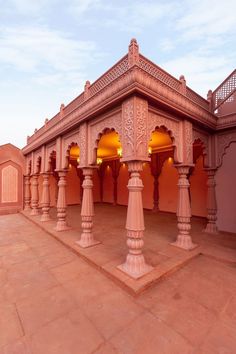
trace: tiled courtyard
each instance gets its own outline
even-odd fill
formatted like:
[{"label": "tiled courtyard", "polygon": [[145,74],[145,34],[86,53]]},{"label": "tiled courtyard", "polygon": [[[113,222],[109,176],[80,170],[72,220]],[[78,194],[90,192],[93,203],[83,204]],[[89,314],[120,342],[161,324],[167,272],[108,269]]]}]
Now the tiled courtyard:
[{"label": "tiled courtyard", "polygon": [[[114,354],[173,354],[177,353],[212,354],[234,354],[236,350],[236,287],[236,241],[235,236],[224,234],[213,236],[201,234],[204,223],[201,219],[193,219],[193,238],[205,252],[193,258],[181,268],[170,274],[149,289],[134,297],[100,271],[98,267],[90,264],[69,248],[70,244],[64,245],[20,214],[0,216],[0,354]],[[98,211],[95,220],[97,233],[107,250],[107,254],[97,251],[97,261],[103,265],[121,261],[125,250],[125,233],[120,233],[125,208],[112,209],[107,207],[106,220],[101,219]],[[174,247],[167,244],[176,237],[176,222],[173,216],[163,213],[158,216],[159,229],[156,234],[156,240],[146,237],[146,243],[148,260],[156,266],[173,257]],[[78,236],[80,219],[78,209],[71,207],[68,221],[76,229],[69,232],[74,241]],[[145,213],[147,233],[151,234],[156,227],[156,215],[149,213]],[[114,226],[112,233],[107,220]],[[60,238],[65,239],[67,233],[62,233]]]}]

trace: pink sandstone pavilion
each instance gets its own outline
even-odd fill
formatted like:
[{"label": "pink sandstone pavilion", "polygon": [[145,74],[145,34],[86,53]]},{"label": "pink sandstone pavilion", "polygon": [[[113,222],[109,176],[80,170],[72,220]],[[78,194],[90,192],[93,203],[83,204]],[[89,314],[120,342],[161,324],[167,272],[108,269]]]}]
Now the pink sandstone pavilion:
[{"label": "pink sandstone pavilion", "polygon": [[[128,54],[92,84],[87,80],[84,88],[84,92],[67,105],[61,104],[60,111],[50,120],[46,119],[45,124],[27,139],[27,144],[22,151],[21,161],[15,157],[19,152],[11,152],[12,158],[7,157],[0,160],[0,211],[4,213],[22,209],[34,218],[40,216],[40,223],[44,224],[51,221],[50,208],[57,207],[57,220],[54,226],[56,233],[72,230],[67,220],[67,206],[81,204],[81,231],[74,245],[79,249],[99,247],[101,241],[93,235],[97,225],[93,223],[94,215],[94,203],[107,203],[127,206],[127,214],[126,218],[127,250],[123,263],[117,266],[118,272],[122,272],[137,280],[154,269],[144,258],[144,209],[176,213],[177,217],[175,247],[193,252],[197,246],[191,239],[191,215],[206,218],[205,232],[214,235],[220,230],[236,233],[235,201],[236,197],[235,190],[236,166],[235,162],[236,144],[236,70],[213,92],[209,91],[206,100],[187,86],[183,75],[178,80],[140,54],[137,41],[132,39],[129,46]],[[103,216],[104,232],[109,237],[110,229],[106,229],[106,215]],[[15,149],[3,145],[2,150]],[[24,191],[24,203],[20,202]],[[21,178],[24,173],[24,187]]]}]

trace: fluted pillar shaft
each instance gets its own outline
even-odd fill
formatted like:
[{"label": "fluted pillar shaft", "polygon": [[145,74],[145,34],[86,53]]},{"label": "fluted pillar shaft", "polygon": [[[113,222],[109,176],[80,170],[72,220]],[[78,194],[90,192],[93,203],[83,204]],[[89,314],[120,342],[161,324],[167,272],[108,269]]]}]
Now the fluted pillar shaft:
[{"label": "fluted pillar shaft", "polygon": [[33,175],[31,181],[32,179],[31,186],[31,206],[32,210],[31,211],[31,215],[34,216],[39,215],[39,194],[38,185],[39,187],[38,179],[39,175],[38,174],[34,174],[36,175]]},{"label": "fluted pillar shaft", "polygon": [[212,233],[217,233],[218,229],[216,224],[217,216],[217,206],[216,197],[215,186],[216,188],[215,175],[216,169],[206,169],[206,171],[208,176],[207,187],[208,185],[207,196],[207,213],[208,211],[207,220],[208,218],[207,225],[205,231],[205,232]]},{"label": "fluted pillar shaft", "polygon": [[41,203],[42,207],[42,215],[40,220],[43,222],[51,220],[50,219],[49,213],[50,207],[50,187],[49,180],[50,174],[48,173],[44,173],[42,174],[43,178],[43,182],[42,197]]},{"label": "fluted pillar shaft", "polygon": [[125,263],[121,264],[118,268],[130,276],[134,278],[139,278],[145,274],[152,270],[152,267],[146,264],[144,256],[142,251],[144,243],[143,238],[143,234],[145,229],[144,224],[144,219],[142,199],[142,195],[143,185],[142,181],[140,177],[140,171],[142,171],[142,161],[132,161],[128,163],[128,169],[130,173],[130,178],[128,184],[129,195],[128,202],[126,225],[127,233],[127,238],[128,254]]},{"label": "fluted pillar shaft", "polygon": [[82,186],[83,188],[83,194],[81,212],[81,218],[82,224],[81,222],[82,232],[81,237],[79,241],[75,241],[80,245],[78,246],[85,248],[93,246],[100,243],[100,242],[94,239],[93,232],[93,218],[94,214],[93,193],[93,183],[92,179],[93,173],[93,169],[91,168],[83,168],[83,174],[84,178]]},{"label": "fluted pillar shaft", "polygon": [[25,185],[24,192],[24,210],[29,211],[27,210],[31,210],[31,205],[30,207],[31,202],[31,198],[30,183],[30,175],[26,175],[25,177],[24,175],[24,187]]},{"label": "fluted pillar shaft", "polygon": [[58,171],[59,180],[58,183],[58,190],[57,209],[57,222],[55,230],[58,231],[65,231],[69,229],[70,229],[67,224],[66,219],[66,205],[67,207],[66,200],[66,178],[67,172],[68,171],[64,170],[62,171]]},{"label": "fluted pillar shaft", "polygon": [[191,250],[197,246],[193,243],[190,235],[191,225],[190,220],[191,222],[191,209],[190,204],[189,187],[190,185],[187,177],[189,170],[191,166],[186,166],[180,165],[176,166],[179,175],[178,186],[178,201],[177,210],[178,230],[178,234],[176,242],[172,243],[175,246],[182,248],[186,250]]}]

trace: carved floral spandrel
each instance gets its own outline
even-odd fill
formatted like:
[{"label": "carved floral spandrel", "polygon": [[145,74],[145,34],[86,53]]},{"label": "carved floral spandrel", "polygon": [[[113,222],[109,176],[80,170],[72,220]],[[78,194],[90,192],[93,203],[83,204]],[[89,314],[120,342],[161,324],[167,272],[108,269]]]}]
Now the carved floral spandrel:
[{"label": "carved floral spandrel", "polygon": [[219,135],[217,137],[217,167],[219,167],[222,165],[223,161],[223,157],[226,152],[227,148],[229,147],[232,142],[236,142],[236,130],[234,131],[232,133],[232,131],[225,134]]},{"label": "carved floral spandrel", "polygon": [[123,148],[124,144],[123,143],[122,126],[121,121],[121,112],[118,112],[113,115],[109,116],[100,117],[98,121],[94,123],[89,126],[90,138],[90,142],[89,151],[90,153],[89,164],[93,164],[96,162],[92,160],[94,156],[93,151],[97,148],[98,142],[101,136],[106,130],[107,129],[113,130],[117,133],[119,134],[119,139]]},{"label": "carved floral spandrel", "polygon": [[148,141],[150,140],[152,132],[157,128],[165,127],[169,133],[171,138],[173,138],[173,144],[175,147],[175,162],[181,162],[180,152],[178,147],[180,146],[180,131],[179,122],[169,119],[151,112],[149,112],[148,117]]},{"label": "carved floral spandrel", "polygon": [[206,168],[209,164],[209,136],[198,130],[193,129],[192,140],[192,145],[195,141],[199,140],[201,141],[203,150],[204,160],[204,165]]}]

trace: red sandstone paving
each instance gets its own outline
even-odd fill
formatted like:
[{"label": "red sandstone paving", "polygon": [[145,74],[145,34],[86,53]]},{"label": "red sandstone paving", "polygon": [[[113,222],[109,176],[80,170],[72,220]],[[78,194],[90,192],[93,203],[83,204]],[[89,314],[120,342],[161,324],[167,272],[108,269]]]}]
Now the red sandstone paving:
[{"label": "red sandstone paving", "polygon": [[[166,354],[184,353],[203,354],[235,354],[236,347],[236,267],[204,256],[199,256],[191,261],[182,268],[136,298],[131,296],[94,268],[47,234],[19,215],[0,216],[0,354],[7,354]],[[171,257],[171,247],[164,251],[164,240],[159,240],[163,250],[156,255],[150,248],[151,261],[160,262],[165,258]],[[107,251],[112,250],[112,238],[118,246],[114,232],[107,247]],[[110,261],[110,256],[98,256],[101,262]],[[225,240],[224,245],[233,244],[233,238],[229,235],[229,241]],[[171,234],[171,229],[168,225],[167,233]],[[163,217],[164,226],[168,218]],[[148,247],[155,244],[150,241]]]}]

